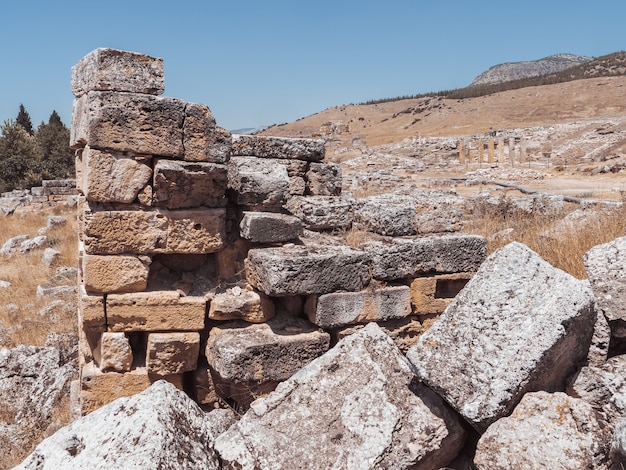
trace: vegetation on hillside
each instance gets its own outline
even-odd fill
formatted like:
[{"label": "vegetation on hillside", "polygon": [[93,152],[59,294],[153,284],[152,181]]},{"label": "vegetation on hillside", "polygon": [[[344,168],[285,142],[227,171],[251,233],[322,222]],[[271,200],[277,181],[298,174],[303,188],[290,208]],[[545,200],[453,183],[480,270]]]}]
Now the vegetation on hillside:
[{"label": "vegetation on hillside", "polygon": [[626,51],[621,51],[599,57],[583,64],[572,67],[557,73],[536,76],[499,83],[470,86],[458,89],[444,90],[413,95],[407,95],[391,98],[386,98],[366,101],[358,104],[375,104],[387,102],[436,96],[452,99],[463,99],[484,96],[506,91],[535,86],[549,85],[582,79],[626,75]]},{"label": "vegetation on hillside", "polygon": [[52,111],[47,123],[43,122],[34,130],[29,114],[22,104],[15,120],[6,120],[0,127],[0,192],[9,191],[15,189],[24,189],[39,185],[43,179],[55,179],[73,177],[74,173],[74,153],[69,147],[70,130],[64,125],[56,111]]}]

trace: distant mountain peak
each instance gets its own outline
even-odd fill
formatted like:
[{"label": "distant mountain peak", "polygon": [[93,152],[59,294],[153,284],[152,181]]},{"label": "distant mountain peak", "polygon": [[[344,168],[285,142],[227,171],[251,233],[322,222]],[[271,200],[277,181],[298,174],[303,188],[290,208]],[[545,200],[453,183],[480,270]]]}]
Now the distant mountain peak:
[{"label": "distant mountain peak", "polygon": [[532,61],[512,62],[496,65],[490,68],[476,77],[470,86],[479,85],[501,83],[535,76],[539,76],[558,72],[588,62],[594,58],[566,53],[559,53],[541,59]]}]

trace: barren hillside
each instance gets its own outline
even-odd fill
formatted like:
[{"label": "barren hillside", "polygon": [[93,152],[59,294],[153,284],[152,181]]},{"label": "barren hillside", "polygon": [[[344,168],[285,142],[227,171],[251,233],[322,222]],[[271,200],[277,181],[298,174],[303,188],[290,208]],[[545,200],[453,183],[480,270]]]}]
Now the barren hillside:
[{"label": "barren hillside", "polygon": [[393,143],[412,137],[457,137],[488,133],[493,130],[546,126],[577,121],[619,119],[626,115],[626,76],[579,80],[560,84],[531,87],[475,98],[452,100],[435,97],[396,101],[369,105],[344,105],[331,108],[293,122],[268,128],[261,134],[299,137],[322,136],[339,138],[346,146],[353,138],[360,138],[370,146]]}]

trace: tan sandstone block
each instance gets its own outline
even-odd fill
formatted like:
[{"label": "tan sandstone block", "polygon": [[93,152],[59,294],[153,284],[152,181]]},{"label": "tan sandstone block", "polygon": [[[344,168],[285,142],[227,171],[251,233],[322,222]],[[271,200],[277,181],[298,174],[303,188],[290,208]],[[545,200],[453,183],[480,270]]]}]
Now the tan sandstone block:
[{"label": "tan sandstone block", "polygon": [[151,383],[145,368],[136,369],[130,372],[124,373],[111,372],[105,373],[96,367],[92,362],[82,367],[80,380],[81,382],[81,413],[85,415],[105,405],[118,398],[130,396],[141,392],[149,387]]},{"label": "tan sandstone block", "polygon": [[71,90],[74,95],[79,97],[90,91],[99,90],[106,90],[141,93],[158,95],[164,92],[163,59],[153,57],[143,54],[107,48],[98,48],[84,56],[71,70]]},{"label": "tan sandstone block", "polygon": [[82,178],[82,190],[88,201],[107,202],[132,203],[149,182],[152,176],[152,170],[150,166],[127,155],[119,152],[109,152],[85,147],[82,156],[83,165]]},{"label": "tan sandstone block", "polygon": [[133,253],[138,255],[163,253],[168,254],[178,253],[183,254],[203,254],[215,252],[223,248],[225,237],[225,209],[191,209],[178,211],[157,210],[147,211],[140,210],[132,211],[106,210],[93,212],[84,216],[85,229],[84,233],[85,251],[89,254],[112,254]]},{"label": "tan sandstone block", "polygon": [[146,366],[149,373],[161,376],[167,375],[178,374],[196,369],[200,348],[200,334],[197,332],[177,332],[175,333],[150,333],[148,337],[146,359]]},{"label": "tan sandstone block", "polygon": [[158,291],[156,292],[148,292],[121,294],[111,294],[107,296],[106,302],[108,326],[110,331],[198,331],[204,329],[206,310],[206,301],[201,297],[181,297],[176,291]]},{"label": "tan sandstone block", "polygon": [[210,110],[206,105],[193,103],[187,103],[185,110],[185,117],[183,130],[184,136],[184,160],[195,162],[204,162],[223,163],[229,160],[232,143],[231,133],[223,128],[216,126],[216,122]]},{"label": "tan sandstone block", "polygon": [[130,396],[141,392],[148,388],[155,381],[163,379],[171,383],[179,389],[183,390],[182,375],[164,376],[157,376],[149,375],[146,368],[138,368],[125,373],[113,372],[102,372],[93,362],[83,366],[81,370],[80,381],[81,388],[80,397],[82,415],[88,414],[118,398]]},{"label": "tan sandstone block", "polygon": [[205,162],[187,162],[163,159],[159,159],[155,162],[154,169],[153,196],[153,205],[175,209],[200,206],[209,207],[221,207],[226,206],[227,170],[225,165]]},{"label": "tan sandstone block", "polygon": [[105,371],[126,372],[130,371],[133,361],[133,355],[129,340],[123,332],[106,332],[101,335],[100,346],[100,370]]},{"label": "tan sandstone block", "polygon": [[453,274],[446,274],[427,277],[422,277],[414,279],[410,285],[411,293],[411,302],[413,313],[420,315],[442,313],[455,296],[465,285],[473,275],[472,273],[455,273]]},{"label": "tan sandstone block", "polygon": [[241,319],[251,323],[262,323],[274,317],[275,313],[274,304],[265,294],[254,291],[243,289],[237,286],[222,293],[216,294],[211,301],[208,315],[211,320],[230,320]]},{"label": "tan sandstone block", "polygon": [[92,295],[88,294],[84,286],[80,285],[78,290],[79,294],[79,321],[83,326],[84,328],[101,332],[106,330],[106,326],[105,310],[104,297],[101,295]]},{"label": "tan sandstone block", "polygon": [[84,285],[86,290],[93,293],[106,294],[113,293],[136,292],[145,290],[147,286],[150,262],[150,258],[146,256],[118,255],[107,256],[99,255],[89,255],[85,254],[82,259]]}]

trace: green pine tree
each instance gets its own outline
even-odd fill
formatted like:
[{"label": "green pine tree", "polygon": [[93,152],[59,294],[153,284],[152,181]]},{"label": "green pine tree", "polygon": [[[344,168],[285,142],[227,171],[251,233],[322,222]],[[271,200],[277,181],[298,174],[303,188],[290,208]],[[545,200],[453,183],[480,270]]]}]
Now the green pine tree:
[{"label": "green pine tree", "polygon": [[20,189],[31,187],[41,181],[40,151],[35,138],[29,134],[22,126],[13,121],[9,120],[4,122],[0,127],[0,190],[5,191],[18,188]]},{"label": "green pine tree", "polygon": [[23,127],[27,131],[30,136],[34,135],[34,131],[30,116],[26,110],[23,104],[20,104],[19,111],[15,122]]},{"label": "green pine tree", "polygon": [[48,123],[41,123],[36,132],[35,137],[40,150],[42,167],[45,173],[43,176],[47,179],[50,178],[69,178],[74,176],[74,153],[69,147],[70,131],[63,123],[57,112],[53,111],[49,118]]}]

